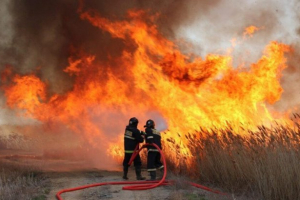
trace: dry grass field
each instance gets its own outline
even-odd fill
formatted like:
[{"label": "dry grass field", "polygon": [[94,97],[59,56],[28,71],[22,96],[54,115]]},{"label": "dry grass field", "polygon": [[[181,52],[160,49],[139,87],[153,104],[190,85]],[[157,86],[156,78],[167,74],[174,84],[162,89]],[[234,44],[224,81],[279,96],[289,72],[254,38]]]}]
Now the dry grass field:
[{"label": "dry grass field", "polygon": [[15,164],[12,164],[5,162],[0,161],[0,200],[15,200],[19,199],[26,200],[42,200],[46,199],[46,194],[50,192],[47,188],[48,181],[44,174],[35,169],[31,167],[26,167]]},{"label": "dry grass field", "polygon": [[[221,191],[231,195],[230,199],[238,199],[232,196],[245,197],[244,199],[281,200],[291,200],[300,199],[300,126],[296,121],[293,127],[276,124],[270,128],[263,126],[258,127],[256,131],[242,130],[248,134],[242,134],[229,126],[224,129],[214,129],[204,130],[180,136],[186,138],[191,155],[188,157],[180,155],[180,149],[178,149],[178,153],[177,160],[166,155],[168,171],[178,178],[186,177],[191,180]],[[12,162],[0,162],[0,199],[11,200],[19,199],[42,200],[50,196],[54,198],[49,187],[49,177],[46,177],[48,172],[41,172],[33,167],[17,165]],[[196,199],[200,196],[193,196],[182,193],[171,192],[172,195],[178,199]],[[165,141],[164,146],[164,151],[171,148],[180,148],[172,141]],[[209,195],[201,194],[202,199],[209,200]],[[83,184],[79,181],[78,185]]]},{"label": "dry grass field", "polygon": [[[188,134],[185,136],[189,143],[188,145],[192,155],[189,160],[180,158],[179,162],[180,164],[175,167],[173,160],[168,160],[170,168],[178,173],[186,174],[203,183],[207,183],[220,188],[223,188],[225,192],[255,196],[260,199],[269,200],[291,200],[300,199],[300,126],[296,121],[294,127],[283,126],[278,124],[269,129],[264,126],[258,127],[258,131],[247,131],[248,133],[242,136],[233,130],[230,126],[222,130],[214,129],[196,132],[195,134]],[[164,144],[167,146],[173,144]]]}]

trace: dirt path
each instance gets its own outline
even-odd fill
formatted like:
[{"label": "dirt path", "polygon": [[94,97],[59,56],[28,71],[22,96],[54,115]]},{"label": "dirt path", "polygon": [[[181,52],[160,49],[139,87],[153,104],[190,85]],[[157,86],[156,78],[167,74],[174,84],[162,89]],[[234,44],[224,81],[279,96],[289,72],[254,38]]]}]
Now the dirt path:
[{"label": "dirt path", "polygon": [[[104,186],[96,187],[73,192],[65,193],[61,195],[64,200],[72,200],[76,199],[80,200],[87,199],[93,200],[104,199],[116,200],[127,199],[133,199],[137,200],[141,199],[146,200],[146,199],[163,200],[170,199],[170,194],[174,191],[173,187],[169,186],[159,187],[151,190],[137,191],[122,190],[123,185],[108,185]],[[88,184],[100,183],[101,182],[119,181],[123,181],[121,177],[121,172],[97,171],[90,171],[80,172],[75,172],[51,173],[49,175],[51,183],[51,190],[48,196],[48,200],[56,200],[55,196],[58,191],[62,189],[76,187]],[[134,171],[130,169],[129,175],[130,179],[129,181],[135,181]]]},{"label": "dirt path", "polygon": [[[66,193],[61,195],[64,200],[97,200],[101,199],[114,200],[197,200],[243,200],[251,200],[246,198],[239,198],[230,196],[224,196],[216,194],[182,184],[173,186],[162,186],[148,190],[136,191],[122,190],[123,185],[109,185],[97,187]],[[51,182],[50,191],[47,197],[48,200],[56,200],[55,195],[59,190],[69,188],[81,186],[88,184],[113,181],[123,181],[121,177],[122,173],[120,172],[91,170],[89,171],[85,171],[63,172],[59,173],[57,172],[49,173],[49,177]],[[135,181],[135,176],[132,168],[129,172],[130,181]],[[146,176],[146,171],[142,173]]]},{"label": "dirt path", "polygon": [[[63,189],[77,187],[89,184],[101,183],[102,182],[123,181],[122,176],[122,172],[118,171],[107,171],[95,169],[88,170],[84,163],[78,161],[56,160],[46,160],[39,156],[26,152],[21,153],[8,151],[0,152],[0,159],[4,162],[18,165],[31,166],[37,166],[38,169],[44,169],[43,173],[48,179],[50,183],[45,190],[50,191],[47,195],[47,200],[56,200],[56,193]],[[225,196],[213,193],[187,185],[183,178],[169,175],[168,180],[175,180],[177,184],[170,186],[161,186],[153,189],[137,191],[122,190],[123,185],[110,185],[95,187],[77,191],[65,193],[61,195],[64,200],[97,200],[101,199],[112,200],[253,200],[256,198],[248,198],[244,196],[240,197],[235,197],[231,195]],[[129,171],[129,181],[135,181],[135,176],[134,169],[132,166]],[[149,178],[147,173],[145,170],[141,173],[148,178]],[[65,172],[58,172],[62,170]]]}]

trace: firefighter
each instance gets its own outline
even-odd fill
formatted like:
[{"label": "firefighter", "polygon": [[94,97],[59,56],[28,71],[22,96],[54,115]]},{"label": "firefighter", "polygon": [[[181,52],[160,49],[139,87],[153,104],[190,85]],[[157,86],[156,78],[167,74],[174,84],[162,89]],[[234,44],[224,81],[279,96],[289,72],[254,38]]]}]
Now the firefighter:
[{"label": "firefighter", "polygon": [[[164,167],[162,163],[161,162],[161,156],[159,150],[157,149],[153,146],[148,146],[147,165],[147,170],[150,174],[150,180],[155,180],[156,178],[156,171],[157,169],[162,170]],[[162,149],[161,142],[161,137],[160,132],[158,132],[155,128],[155,123],[153,120],[149,119],[149,121],[148,119],[145,126],[146,138],[146,143],[150,143],[150,144],[154,143],[155,144],[161,149]]]},{"label": "firefighter", "polygon": [[[129,119],[129,125],[126,126],[124,137],[124,146],[125,154],[123,162],[123,179],[128,180],[128,177],[127,177],[129,165],[128,164],[136,146],[144,142],[144,137],[141,133],[139,129],[137,128],[138,124],[138,119],[134,117]],[[141,172],[141,165],[142,165],[140,156],[139,154],[134,158],[134,163],[136,175],[137,180],[145,180],[145,177],[142,177]]]}]

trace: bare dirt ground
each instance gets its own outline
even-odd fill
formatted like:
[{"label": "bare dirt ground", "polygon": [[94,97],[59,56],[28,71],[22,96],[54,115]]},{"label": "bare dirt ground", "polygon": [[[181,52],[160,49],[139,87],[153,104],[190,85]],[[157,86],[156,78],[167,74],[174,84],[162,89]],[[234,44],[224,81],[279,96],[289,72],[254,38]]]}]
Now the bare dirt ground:
[{"label": "bare dirt ground", "polygon": [[[48,187],[44,189],[50,192],[45,196],[49,200],[56,200],[56,193],[63,189],[71,188],[91,184],[106,182],[123,181],[121,171],[108,171],[97,169],[89,169],[84,163],[77,161],[71,161],[59,159],[45,159],[41,156],[35,155],[31,152],[3,150],[0,153],[0,159],[3,161],[20,165],[33,166],[37,169],[41,169],[49,181]],[[253,200],[256,198],[248,198],[244,196],[237,197],[231,194],[226,196],[209,192],[208,191],[193,187],[186,184],[187,179],[183,177],[179,177],[168,174],[167,179],[170,180],[175,180],[176,184],[168,186],[161,186],[153,189],[137,191],[122,190],[123,185],[108,185],[95,187],[72,192],[64,193],[60,196],[65,200],[94,200],[98,199],[115,200]],[[129,171],[129,181],[136,181],[134,169],[132,166]],[[149,178],[145,168],[142,173],[145,177]]]},{"label": "bare dirt ground", "polygon": [[[94,200],[98,199],[117,200],[197,200],[252,200],[251,198],[241,197],[235,197],[230,194],[226,196],[209,192],[201,189],[186,185],[182,179],[181,183],[180,178],[172,177],[176,179],[177,184],[169,186],[161,186],[153,189],[147,190],[136,191],[122,190],[123,185],[108,185],[81,190],[62,194],[61,197],[65,200]],[[47,199],[52,200],[56,200],[55,194],[62,189],[76,187],[88,184],[115,181],[123,181],[121,177],[123,172],[109,171],[89,170],[91,171],[79,171],[58,173],[58,172],[49,173],[49,177],[51,181],[50,192]],[[134,169],[131,169],[129,173],[130,180],[127,181],[135,181]],[[146,175],[146,171],[142,174]]]},{"label": "bare dirt ground", "polygon": [[[121,199],[128,200],[132,199],[137,200],[160,200],[183,199],[194,199],[198,197],[197,199],[205,199],[205,192],[201,191],[196,192],[189,189],[188,188],[177,190],[175,186],[161,186],[154,189],[138,191],[122,190],[123,185],[107,185],[101,186],[62,194],[63,200],[75,200],[73,199],[83,200],[88,199],[93,200],[100,199],[119,200]],[[69,188],[76,187],[88,184],[99,183],[104,182],[123,181],[121,177],[123,172],[103,171],[96,171],[81,171],[73,172],[53,173],[49,174],[51,182],[51,189],[47,199],[52,200],[56,200],[55,196],[58,191],[65,188]],[[129,173],[130,179],[127,181],[135,181],[135,177],[133,169]],[[187,198],[183,198],[185,191],[187,194]],[[179,193],[182,193],[180,198]]]}]

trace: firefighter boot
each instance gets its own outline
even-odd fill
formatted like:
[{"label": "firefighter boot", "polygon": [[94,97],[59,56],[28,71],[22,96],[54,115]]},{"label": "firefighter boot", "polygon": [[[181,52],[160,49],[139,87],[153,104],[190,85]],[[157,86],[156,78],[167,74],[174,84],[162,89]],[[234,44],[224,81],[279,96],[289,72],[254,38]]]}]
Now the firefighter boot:
[{"label": "firefighter boot", "polygon": [[128,175],[128,167],[123,167],[123,179],[128,180],[127,173]]},{"label": "firefighter boot", "polygon": [[137,166],[139,167],[135,167],[136,176],[137,180],[144,180],[147,178],[143,177],[142,178],[141,171],[141,166]]},{"label": "firefighter boot", "polygon": [[156,171],[151,171],[150,174],[150,180],[152,181],[156,180]]},{"label": "firefighter boot", "polygon": [[159,171],[158,179],[162,179],[164,175],[164,168],[160,168]]}]

